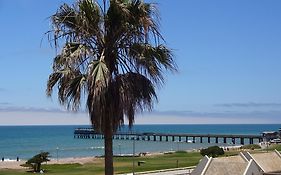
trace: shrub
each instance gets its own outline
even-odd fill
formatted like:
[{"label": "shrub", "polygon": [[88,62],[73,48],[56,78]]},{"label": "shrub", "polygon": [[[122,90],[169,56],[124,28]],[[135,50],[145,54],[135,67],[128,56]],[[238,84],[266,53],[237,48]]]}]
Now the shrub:
[{"label": "shrub", "polygon": [[40,172],[41,168],[41,164],[44,162],[51,161],[47,158],[49,157],[49,152],[41,152],[41,153],[34,156],[30,159],[23,165],[20,166],[28,167],[32,168],[34,172]]},{"label": "shrub", "polygon": [[240,148],[245,149],[251,149],[252,150],[257,149],[261,149],[260,145],[254,144],[248,144],[250,145],[245,145]]},{"label": "shrub", "polygon": [[184,154],[182,153],[187,153],[187,152],[182,150],[181,151],[177,151],[174,153]]},{"label": "shrub", "polygon": [[223,155],[224,154],[224,150],[221,148],[217,146],[212,146],[205,149],[202,149],[200,152],[201,155],[204,156],[206,155],[212,157],[216,157],[220,155]]}]

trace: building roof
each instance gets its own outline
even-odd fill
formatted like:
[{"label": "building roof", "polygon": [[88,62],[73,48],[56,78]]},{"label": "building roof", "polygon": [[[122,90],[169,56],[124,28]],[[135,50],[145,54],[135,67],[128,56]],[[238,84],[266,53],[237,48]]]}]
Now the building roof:
[{"label": "building roof", "polygon": [[253,159],[260,167],[263,171],[268,173],[271,172],[280,172],[281,170],[281,159],[280,152],[279,154],[276,150],[275,152],[263,153],[254,154],[250,154]]},{"label": "building roof", "polygon": [[207,169],[206,170],[204,175],[239,175],[243,174],[248,164],[249,163],[239,156],[232,156],[230,157],[214,158],[210,163]]},{"label": "building roof", "polygon": [[277,134],[277,132],[275,131],[265,131],[261,133],[265,134]]}]

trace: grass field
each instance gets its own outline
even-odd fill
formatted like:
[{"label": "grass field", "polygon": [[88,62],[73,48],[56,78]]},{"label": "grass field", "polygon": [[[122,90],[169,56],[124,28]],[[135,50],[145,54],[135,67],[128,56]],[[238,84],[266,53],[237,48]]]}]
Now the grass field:
[{"label": "grass field", "polygon": [[[176,152],[176,153],[160,155],[155,156],[137,157],[135,159],[135,171],[137,172],[163,169],[180,167],[195,166],[199,161],[203,157],[197,152],[193,152],[189,153],[185,152]],[[90,164],[86,164],[82,165],[78,164],[51,165],[44,165],[42,169],[46,169],[45,174],[56,175],[95,175],[104,174],[104,164],[103,159],[97,159],[94,163]],[[114,160],[115,173],[121,173],[132,172],[133,161],[132,157],[115,157]],[[30,174],[34,174],[23,170],[0,170],[0,175],[13,175]],[[137,163],[139,161],[145,161],[145,163],[138,166]]]},{"label": "grass field", "polygon": [[281,151],[281,145],[279,144],[272,144],[269,146],[269,150],[273,150],[276,149],[277,151]]}]

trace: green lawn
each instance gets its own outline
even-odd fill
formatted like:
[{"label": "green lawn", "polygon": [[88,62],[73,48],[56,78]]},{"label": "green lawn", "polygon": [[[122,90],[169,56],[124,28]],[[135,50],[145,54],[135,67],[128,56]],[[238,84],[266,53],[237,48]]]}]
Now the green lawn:
[{"label": "green lawn", "polygon": [[276,148],[277,151],[281,151],[281,144],[271,144],[268,149],[269,150],[275,150]]},{"label": "green lawn", "polygon": [[[178,153],[160,155],[156,156],[136,157],[135,160],[135,172],[154,170],[164,169],[171,168],[176,168],[177,166],[182,167],[193,166],[197,165],[197,164],[202,157],[198,152],[187,153],[185,152],[176,152]],[[80,174],[87,175],[95,175],[104,174],[104,166],[103,159],[100,159],[91,164],[86,164],[82,165],[78,164],[53,165],[44,165],[42,168],[46,170],[45,174],[56,175],[82,175]],[[114,159],[115,173],[121,173],[132,172],[132,157],[118,157]],[[34,174],[23,170],[0,170],[0,175],[13,175],[30,174]],[[145,163],[140,166],[136,165],[138,161],[145,161]]]}]

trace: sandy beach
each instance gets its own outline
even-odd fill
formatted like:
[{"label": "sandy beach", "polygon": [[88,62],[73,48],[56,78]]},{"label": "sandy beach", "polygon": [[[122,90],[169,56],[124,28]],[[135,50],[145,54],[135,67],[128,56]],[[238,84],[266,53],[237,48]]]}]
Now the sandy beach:
[{"label": "sandy beach", "polygon": [[[92,163],[96,161],[101,158],[93,157],[79,157],[77,158],[63,158],[56,160],[58,159],[52,159],[46,164],[72,164],[77,163],[81,164]],[[19,165],[24,164],[25,164],[26,160],[21,160],[19,161],[0,161],[0,169],[24,169],[26,168]]]},{"label": "sandy beach", "polygon": [[0,161],[0,169],[26,169],[23,167],[19,165],[26,163],[25,162],[27,161],[23,160],[19,160],[21,161]]}]

